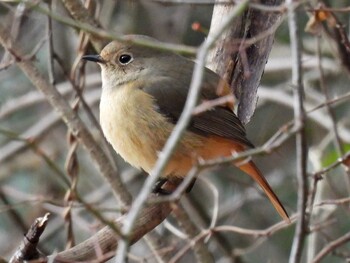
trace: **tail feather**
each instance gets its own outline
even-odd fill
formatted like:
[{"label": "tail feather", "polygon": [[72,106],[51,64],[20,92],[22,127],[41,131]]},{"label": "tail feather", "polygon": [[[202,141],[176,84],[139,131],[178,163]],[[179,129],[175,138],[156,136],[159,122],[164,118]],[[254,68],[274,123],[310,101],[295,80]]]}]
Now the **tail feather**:
[{"label": "tail feather", "polygon": [[285,209],[276,195],[265,178],[256,166],[252,161],[249,162],[244,164],[237,167],[252,177],[260,186],[268,197],[271,202],[277,211],[280,215],[287,223],[291,222],[289,217]]}]

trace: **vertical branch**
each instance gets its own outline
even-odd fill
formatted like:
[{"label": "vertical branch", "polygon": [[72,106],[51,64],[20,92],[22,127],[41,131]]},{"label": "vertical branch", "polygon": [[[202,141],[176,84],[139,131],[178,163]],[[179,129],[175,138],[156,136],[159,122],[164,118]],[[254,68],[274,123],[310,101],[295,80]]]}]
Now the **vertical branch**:
[{"label": "vertical branch", "polygon": [[[66,209],[65,210],[65,216],[67,227],[67,243],[66,248],[72,248],[75,244],[75,239],[73,229],[73,220],[72,213],[73,203],[76,198],[76,194],[79,175],[79,163],[77,153],[77,148],[79,144],[77,139],[69,129],[67,132],[69,151],[67,155],[65,167],[67,172],[71,179],[71,184],[65,196]],[[78,114],[79,108],[81,102],[82,94],[84,87],[84,83],[80,77],[84,71],[84,64],[79,63],[81,56],[78,56],[75,61],[71,70],[70,75],[70,79],[72,80],[72,84],[74,88],[77,92],[77,96],[72,104],[72,108],[75,113]],[[85,53],[86,48],[89,44],[88,37],[85,33],[80,33],[79,38],[79,53]],[[89,8],[92,2],[87,2]]]},{"label": "vertical branch", "polygon": [[66,248],[72,248],[75,244],[75,239],[73,229],[73,219],[72,215],[73,203],[75,200],[75,194],[77,186],[78,181],[79,169],[79,164],[76,151],[78,144],[77,138],[75,137],[68,131],[67,138],[68,136],[69,151],[67,155],[65,166],[66,171],[70,178],[70,187],[66,192],[64,200],[66,207],[64,211],[64,218],[66,222],[67,232],[67,241]]},{"label": "vertical branch", "polygon": [[[312,184],[310,187],[311,194],[309,199],[310,215],[309,222],[311,225],[314,221],[319,220],[322,215],[322,207],[314,207],[313,205],[316,203],[320,203],[324,192],[326,183],[324,180],[320,180],[320,176],[314,175]],[[306,256],[307,262],[311,262],[314,257],[316,253],[319,239],[319,231],[314,231],[309,234],[308,240]],[[321,147],[317,147],[309,150],[309,158],[314,170],[318,171],[322,169],[321,159],[323,151],[319,149]]]},{"label": "vertical branch", "polygon": [[195,240],[195,238],[199,233],[199,232],[196,225],[192,222],[189,216],[184,209],[180,204],[173,204],[172,207],[173,209],[173,213],[178,222],[187,235],[190,240],[188,241],[193,244],[193,248],[195,256],[198,262],[206,263],[210,263],[215,261],[212,255],[205,244],[206,243],[202,240]]},{"label": "vertical branch", "polygon": [[[96,28],[100,28],[100,27],[99,23],[95,20],[87,8],[86,9],[81,1],[69,0],[61,0],[63,4],[75,21],[77,21],[81,23],[86,23],[95,27]],[[95,50],[100,51],[104,45],[104,40],[98,37],[93,34],[91,34],[90,38],[91,42],[95,49]]]},{"label": "vertical branch", "polygon": [[[114,166],[117,170],[117,166],[113,158],[114,151],[106,140],[104,136],[101,128],[91,109],[87,103],[82,95],[85,83],[85,79],[81,77],[85,74],[85,63],[81,61],[81,58],[91,46],[90,44],[92,44],[96,50],[100,50],[104,44],[105,39],[101,38],[97,38],[94,34],[88,34],[81,29],[79,36],[79,48],[78,53],[73,65],[72,70],[69,76],[73,88],[76,92],[77,97],[82,105],[87,115],[90,120],[100,133],[101,137],[101,142],[102,148],[106,149],[106,154],[112,166]],[[90,1],[86,1],[85,6],[80,2],[78,1],[66,0],[62,0],[62,2],[74,20],[79,22],[86,23],[96,28],[100,28],[99,24],[89,13],[99,13],[94,10],[99,9],[94,6],[94,2]],[[112,185],[112,188],[116,187]]]},{"label": "vertical branch", "polygon": [[[321,90],[323,92],[325,99],[325,108],[329,117],[331,126],[330,131],[336,151],[339,157],[344,156],[345,153],[342,147],[342,141],[339,134],[336,119],[335,113],[333,107],[328,102],[332,100],[329,91],[326,81],[324,71],[322,64],[321,39],[321,35],[317,35],[315,39],[316,39],[316,43],[317,65],[319,71],[320,77],[319,81]],[[318,249],[319,234],[316,230],[315,232],[311,233],[308,239],[308,245],[307,262],[311,262],[315,256]],[[320,203],[322,199],[322,195],[324,191],[326,183],[322,181],[318,183],[319,179],[316,175],[314,181],[315,189],[318,185],[316,194],[315,195],[315,202]],[[314,162],[312,162],[316,164],[315,170],[322,170],[321,157],[324,152],[319,150],[317,154],[315,150],[314,157],[315,155]],[[321,207],[317,207],[313,209],[311,208],[314,212],[310,218],[310,224],[312,224],[314,220],[323,220],[320,218],[322,209]],[[344,178],[348,188],[348,192],[350,190],[349,171],[348,167],[344,164],[342,164],[344,171]],[[312,206],[314,202],[310,202],[309,206]],[[316,189],[312,190],[316,191]]]},{"label": "vertical branch", "polygon": [[293,0],[287,0],[286,2],[288,10],[288,21],[291,47],[292,61],[292,83],[294,98],[294,113],[295,125],[298,130],[296,137],[296,167],[298,186],[298,201],[297,205],[298,217],[290,256],[289,263],[295,263],[300,262],[304,243],[307,231],[308,221],[306,211],[308,188],[307,175],[306,171],[307,159],[306,138],[305,133],[305,113],[303,103],[303,91],[302,72],[301,49],[301,42],[299,36],[299,29],[297,23],[298,19]]},{"label": "vertical branch", "polygon": [[[208,66],[210,68],[224,78],[230,85],[235,95],[239,99],[238,116],[243,123],[248,123],[256,108],[257,96],[257,90],[268,58],[271,50],[274,39],[274,31],[277,27],[274,26],[281,16],[281,12],[269,12],[265,10],[261,10],[251,7],[245,11],[242,15],[234,19],[229,29],[222,34],[218,40],[215,48],[209,53]],[[232,3],[223,4],[221,0],[216,0],[217,5],[214,6],[212,21],[209,34],[217,29],[225,18],[235,7]],[[266,8],[275,7],[281,3],[281,0],[262,0],[260,5],[266,5]],[[257,36],[263,32],[267,34],[258,40]]]},{"label": "vertical branch", "polygon": [[[21,24],[23,21],[24,15],[27,11],[26,4],[24,3],[19,3],[14,13],[9,34],[14,41],[17,40],[18,36],[20,32],[20,28]],[[10,61],[11,55],[9,51],[5,50],[5,52],[2,59],[5,62]]]},{"label": "vertical branch", "polygon": [[143,236],[143,239],[147,245],[153,255],[155,263],[165,263],[169,262],[170,256],[170,252],[172,252],[173,248],[168,245],[168,246],[164,247],[164,237],[162,234],[158,234],[156,231],[152,231]]},{"label": "vertical branch", "polygon": [[[48,51],[48,74],[50,83],[53,85],[55,84],[54,67],[54,61],[53,39],[52,23],[52,19],[51,17],[47,15],[47,22],[46,26],[48,41],[47,49]],[[50,0],[47,5],[48,5],[48,8],[51,12],[52,8],[52,1],[54,0]]]},{"label": "vertical branch", "polygon": [[[332,130],[334,138],[334,143],[337,153],[339,157],[343,156],[345,153],[342,147],[342,143],[341,139],[339,135],[338,128],[336,122],[336,118],[335,113],[331,105],[330,105],[326,103],[325,106],[327,112],[331,121]],[[316,39],[317,41],[317,52],[318,64],[318,68],[320,75],[320,86],[323,93],[325,97],[325,102],[327,102],[331,100],[331,99],[328,88],[325,82],[325,78],[323,69],[322,65],[321,46],[321,40],[319,35]],[[344,172],[345,182],[347,186],[348,193],[350,193],[350,170],[346,165],[342,165]]]}]

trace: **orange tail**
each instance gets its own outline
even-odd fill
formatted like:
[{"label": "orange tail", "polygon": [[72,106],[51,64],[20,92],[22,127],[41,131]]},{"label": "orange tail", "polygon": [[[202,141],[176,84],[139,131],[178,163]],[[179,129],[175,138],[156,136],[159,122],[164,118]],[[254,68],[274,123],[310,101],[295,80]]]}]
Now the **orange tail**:
[{"label": "orange tail", "polygon": [[252,177],[260,186],[264,191],[277,211],[280,215],[287,223],[291,222],[289,217],[286,211],[276,195],[271,188],[269,184],[265,178],[256,166],[252,161],[249,162],[237,167]]}]

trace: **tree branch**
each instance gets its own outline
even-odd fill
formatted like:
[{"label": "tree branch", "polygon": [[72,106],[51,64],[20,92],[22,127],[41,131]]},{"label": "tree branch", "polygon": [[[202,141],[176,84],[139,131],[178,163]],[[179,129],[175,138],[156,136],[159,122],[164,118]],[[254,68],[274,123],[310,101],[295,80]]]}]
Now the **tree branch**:
[{"label": "tree branch", "polygon": [[112,187],[115,195],[120,202],[122,206],[126,206],[131,202],[131,197],[124,186],[117,174],[116,167],[114,168],[101,148],[96,142],[84,124],[76,113],[72,109],[67,102],[52,84],[43,77],[33,62],[23,59],[24,56],[22,52],[15,43],[11,43],[11,39],[8,33],[0,23],[0,42],[15,58],[18,66],[25,74],[28,77],[35,87],[41,91],[52,106],[60,115],[74,136],[78,138],[98,167],[102,175],[109,183]]},{"label": "tree branch", "polygon": [[[108,258],[103,258],[106,260],[114,256],[114,252],[118,245],[118,238],[113,230],[107,226],[100,230],[100,231],[90,238],[74,247],[50,257],[54,257],[55,262],[65,262],[90,260],[96,258],[96,248],[100,249],[104,254],[108,253]],[[130,244],[134,244],[136,242],[146,234],[157,226],[168,216],[171,211],[170,205],[165,203],[161,204],[156,204],[145,207],[140,213],[135,223],[135,225],[129,237]],[[116,227],[120,229],[125,221],[126,217],[122,216],[115,221]]]},{"label": "tree branch", "polygon": [[316,263],[320,262],[323,258],[333,251],[338,247],[350,241],[350,232],[347,233],[339,238],[331,242],[320,251],[316,256],[311,263]]},{"label": "tree branch", "polygon": [[22,243],[13,256],[10,260],[9,262],[12,263],[21,263],[21,262],[39,258],[40,254],[37,249],[37,245],[39,241],[39,239],[46,227],[48,221],[49,213],[47,213],[44,217],[40,217],[36,219],[35,220],[28,231],[25,235]]},{"label": "tree branch", "polygon": [[[278,28],[274,26],[281,16],[281,12],[268,12],[250,7],[240,16],[235,18],[230,28],[221,35],[215,48],[209,53],[208,66],[210,68],[226,79],[239,101],[238,112],[238,116],[244,124],[248,123],[255,110],[257,101],[257,92],[264,69],[271,50],[274,38],[274,31]],[[209,34],[217,29],[225,18],[235,6],[230,3],[218,4],[214,5],[213,17]],[[281,0],[262,0],[260,4],[271,7],[275,7],[281,3]],[[261,39],[253,39],[263,32],[267,32],[272,28],[276,28],[272,32],[267,34]],[[245,43],[253,40],[253,44],[246,46]],[[214,3],[222,3],[218,0]]]},{"label": "tree branch", "polygon": [[298,202],[297,206],[298,216],[289,262],[292,263],[296,263],[300,262],[304,243],[307,232],[308,220],[306,211],[308,194],[307,167],[307,156],[305,126],[305,112],[303,102],[303,97],[304,91],[303,86],[302,71],[301,48],[301,44],[297,22],[298,18],[295,8],[293,0],[287,0],[288,14],[288,20],[292,57],[292,82],[294,97],[294,118],[295,122],[294,124],[298,129],[296,136],[296,169],[298,185]]}]

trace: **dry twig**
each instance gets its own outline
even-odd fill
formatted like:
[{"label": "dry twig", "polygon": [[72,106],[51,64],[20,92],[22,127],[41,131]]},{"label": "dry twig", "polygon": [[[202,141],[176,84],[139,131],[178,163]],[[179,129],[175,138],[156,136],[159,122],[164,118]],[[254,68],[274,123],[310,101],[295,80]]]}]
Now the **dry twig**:
[{"label": "dry twig", "polygon": [[21,245],[16,251],[12,257],[9,262],[12,263],[22,263],[23,261],[27,261],[40,258],[41,256],[38,250],[37,249],[37,245],[39,241],[39,239],[46,227],[47,221],[48,223],[48,218],[49,214],[47,213],[44,217],[40,217],[36,219],[24,237],[23,241]]},{"label": "dry twig", "polygon": [[121,204],[126,205],[130,203],[131,198],[117,175],[116,168],[112,166],[107,157],[103,151],[93,138],[91,134],[77,115],[72,110],[66,101],[52,84],[49,83],[41,74],[33,62],[22,59],[23,55],[20,49],[15,43],[11,43],[11,40],[6,30],[0,24],[0,43],[15,57],[17,64],[32,82],[36,88],[43,92],[50,103],[59,113],[66,124],[71,131],[80,141],[97,165],[101,173],[114,189],[114,194],[119,200]]},{"label": "dry twig", "polygon": [[300,262],[308,225],[308,216],[306,212],[308,191],[308,185],[306,167],[307,169],[307,150],[305,128],[305,114],[303,102],[303,96],[304,92],[303,87],[301,49],[301,44],[297,22],[297,13],[293,4],[294,4],[292,0],[287,0],[289,33],[291,41],[292,63],[293,66],[292,71],[292,81],[294,97],[294,115],[295,121],[294,125],[299,129],[296,135],[296,169],[298,184],[298,202],[297,207],[298,215],[298,219],[294,236],[293,243],[289,260],[289,263],[296,263]]}]

